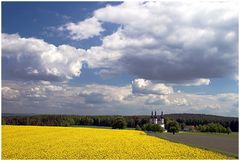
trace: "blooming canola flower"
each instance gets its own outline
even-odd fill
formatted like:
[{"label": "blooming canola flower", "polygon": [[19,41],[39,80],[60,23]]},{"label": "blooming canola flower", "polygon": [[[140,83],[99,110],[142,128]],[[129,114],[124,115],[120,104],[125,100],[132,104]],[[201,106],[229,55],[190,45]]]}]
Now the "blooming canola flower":
[{"label": "blooming canola flower", "polygon": [[10,126],[6,125],[2,127],[2,159],[231,159],[228,156],[215,152],[193,147],[178,143],[174,143],[166,140],[147,135],[145,132],[133,130],[124,130],[102,129],[96,128],[74,127],[25,126]]}]

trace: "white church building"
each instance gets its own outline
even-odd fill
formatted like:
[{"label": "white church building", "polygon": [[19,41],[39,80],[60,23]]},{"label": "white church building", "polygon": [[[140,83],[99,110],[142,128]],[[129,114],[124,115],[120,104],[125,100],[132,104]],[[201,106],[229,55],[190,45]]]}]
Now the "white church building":
[{"label": "white church building", "polygon": [[150,121],[150,123],[155,124],[159,124],[164,130],[165,128],[164,121],[163,112],[161,112],[161,115],[157,115],[157,114],[156,110],[154,115],[153,116],[153,112],[152,110]]}]

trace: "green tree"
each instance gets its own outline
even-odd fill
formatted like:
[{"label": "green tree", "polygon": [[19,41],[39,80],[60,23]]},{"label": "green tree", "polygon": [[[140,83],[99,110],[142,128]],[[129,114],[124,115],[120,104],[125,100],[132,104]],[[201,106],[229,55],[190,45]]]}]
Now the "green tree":
[{"label": "green tree", "polygon": [[178,132],[179,132],[180,127],[178,122],[174,121],[170,121],[167,123],[167,127],[166,127],[168,132],[172,132],[174,134]]},{"label": "green tree", "polygon": [[141,130],[141,128],[138,124],[135,128],[135,130]]},{"label": "green tree", "polygon": [[126,128],[127,124],[126,120],[124,120],[126,119],[122,117],[118,117],[114,119],[112,124],[112,128],[115,129],[122,129]]},{"label": "green tree", "polygon": [[180,126],[181,130],[184,130],[184,127],[187,125],[184,123],[180,123]]},{"label": "green tree", "polygon": [[170,121],[174,121],[173,120],[167,117],[166,117],[164,121],[165,127],[167,127],[167,125]]},{"label": "green tree", "polygon": [[142,126],[142,130],[145,131],[159,132],[163,132],[164,130],[163,129],[160,125],[156,124],[152,124],[146,123],[148,124],[145,124]]},{"label": "green tree", "polygon": [[2,125],[6,125],[6,121],[5,118],[2,118]]},{"label": "green tree", "polygon": [[226,131],[228,134],[228,135],[232,132],[230,128],[231,127],[227,127]]},{"label": "green tree", "polygon": [[74,119],[69,117],[67,117],[63,119],[62,122],[62,126],[71,126],[75,124]]},{"label": "green tree", "polygon": [[164,130],[160,125],[156,124],[152,124],[151,126],[151,130],[155,132],[161,132],[161,134]]},{"label": "green tree", "polygon": [[[224,126],[219,123],[210,123],[206,125],[201,125],[197,126],[197,130],[201,132],[209,132],[213,133],[211,132],[222,133],[227,133],[227,130]],[[229,129],[231,130],[230,127]]]}]

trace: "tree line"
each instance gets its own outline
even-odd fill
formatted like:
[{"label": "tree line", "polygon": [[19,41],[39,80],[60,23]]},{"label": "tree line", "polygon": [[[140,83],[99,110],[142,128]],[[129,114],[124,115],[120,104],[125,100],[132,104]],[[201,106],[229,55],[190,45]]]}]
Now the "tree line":
[{"label": "tree line", "polygon": [[228,117],[211,115],[199,114],[167,114],[166,113],[165,118],[177,121],[179,124],[181,129],[182,129],[187,125],[192,125],[196,127],[200,125],[207,125],[211,123],[219,124],[223,126],[225,128],[230,128],[232,132],[238,132],[238,125],[239,123],[238,118],[234,117]]},{"label": "tree line", "polygon": [[[113,120],[120,116],[117,115],[113,116],[89,116],[67,115],[32,115],[30,116],[2,116],[2,124],[11,125],[28,125],[51,126],[73,126],[84,125],[99,126],[103,126],[112,127],[112,125],[114,121]],[[207,117],[196,117],[193,115],[190,117],[184,117],[181,115],[178,116],[174,115],[164,115],[165,119],[165,127],[166,125],[167,121],[172,120],[176,121],[179,125],[181,130],[182,129],[187,125],[192,125],[196,127],[200,125],[207,125],[210,123],[217,123],[221,124],[224,128],[228,128],[229,127],[233,132],[237,132],[238,130],[238,119],[236,118],[225,118],[225,117],[214,119],[215,117],[211,117],[211,115]],[[149,123],[150,116],[121,116],[125,119],[126,123],[126,127],[131,128],[136,128],[136,126],[140,126],[141,127],[145,124]],[[187,114],[190,115],[192,114]]]},{"label": "tree line", "polygon": [[203,125],[196,126],[196,129],[201,132],[207,132],[222,133],[228,133],[228,134],[232,132],[230,128],[228,127],[226,128],[221,125],[222,124],[216,123],[209,123],[211,124]]}]

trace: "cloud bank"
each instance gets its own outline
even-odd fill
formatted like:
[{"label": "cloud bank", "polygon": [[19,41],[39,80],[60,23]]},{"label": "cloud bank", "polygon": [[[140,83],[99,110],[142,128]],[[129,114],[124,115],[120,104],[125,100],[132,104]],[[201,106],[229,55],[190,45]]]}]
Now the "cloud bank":
[{"label": "cloud bank", "polygon": [[[194,86],[209,85],[214,78],[225,78],[236,79],[238,75],[238,10],[235,1],[211,2],[162,2],[158,1],[140,2],[126,2],[112,6],[111,5],[95,10],[91,17],[81,21],[67,23],[58,28],[58,32],[66,32],[71,39],[75,41],[83,40],[99,36],[104,30],[104,23],[111,23],[120,26],[117,30],[108,35],[101,37],[102,44],[98,46],[92,46],[85,50],[65,44],[58,46],[48,43],[44,40],[31,37],[26,38],[16,34],[2,33],[2,54],[3,82],[2,94],[3,112],[21,112],[52,113],[107,114],[145,114],[152,110],[160,108],[167,113],[185,112],[217,114],[221,115],[238,116],[238,95],[234,93],[224,93],[212,95],[199,95],[191,93],[179,93],[174,91],[174,86],[178,85],[185,86]],[[93,84],[74,86],[69,85],[68,81],[77,77],[81,77],[82,66],[86,64],[86,68],[96,70],[99,75],[105,78],[123,73],[133,76],[135,79],[121,87],[116,86]]]},{"label": "cloud bank", "polygon": [[[192,2],[185,3],[179,2],[125,2],[119,5],[113,6],[109,5],[94,12],[94,17],[103,22],[108,22],[122,25],[114,34],[103,37],[102,45],[97,47],[93,47],[88,50],[88,62],[90,68],[98,68],[107,67],[110,73],[116,73],[116,71],[124,71],[140,78],[165,82],[189,84],[189,82],[196,81],[206,80],[214,78],[236,78],[237,73],[238,57],[238,17],[237,8],[235,2]],[[115,68],[120,65],[121,69]]]},{"label": "cloud bank", "polygon": [[116,6],[107,5],[106,7],[95,10],[92,17],[76,23],[71,22],[64,25],[58,29],[62,31],[66,30],[69,31],[69,35],[73,40],[84,39],[99,35],[104,30],[101,24],[108,22],[120,25],[119,29],[112,34],[103,37],[101,46],[93,46],[86,50],[78,49],[68,45],[55,46],[47,43],[42,40],[34,38],[23,38],[16,34],[11,35],[7,34],[3,34],[3,67],[9,70],[9,77],[13,76],[20,77],[32,77],[32,79],[52,80],[62,78],[69,79],[80,76],[83,60],[92,69],[100,69],[100,76],[116,75],[122,73],[128,73],[138,78],[166,83],[192,85],[208,85],[211,78],[227,78],[236,79],[238,62],[238,19],[237,8],[234,2],[199,2],[195,3],[169,2],[124,2]]},{"label": "cloud bank", "polygon": [[185,112],[186,113],[205,113],[217,115],[234,116],[238,116],[238,94],[234,93],[225,93],[213,95],[201,95],[186,93],[177,93],[161,94],[148,91],[148,93],[141,94],[133,93],[133,85],[128,85],[119,87],[115,86],[93,84],[87,85],[71,86],[67,84],[59,83],[48,83],[39,81],[29,82],[24,82],[4,81],[2,91],[3,112],[23,112],[46,113],[47,110],[50,113],[81,114],[85,115],[104,114],[119,114],[128,115],[145,114],[154,109],[160,109],[167,113]]}]

